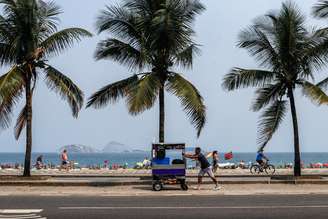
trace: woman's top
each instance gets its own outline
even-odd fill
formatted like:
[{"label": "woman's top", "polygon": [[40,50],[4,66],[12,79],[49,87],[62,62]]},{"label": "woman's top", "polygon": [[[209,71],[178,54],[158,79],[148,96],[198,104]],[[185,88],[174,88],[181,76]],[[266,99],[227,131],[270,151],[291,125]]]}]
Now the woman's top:
[{"label": "woman's top", "polygon": [[218,166],[218,158],[213,156],[212,165],[214,168],[217,164]]}]

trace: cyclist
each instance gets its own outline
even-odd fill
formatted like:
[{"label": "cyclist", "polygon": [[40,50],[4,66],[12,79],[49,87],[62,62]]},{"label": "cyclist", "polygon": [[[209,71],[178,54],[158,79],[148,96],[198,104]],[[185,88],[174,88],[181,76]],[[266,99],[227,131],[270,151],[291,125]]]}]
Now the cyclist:
[{"label": "cyclist", "polygon": [[264,165],[270,160],[264,155],[264,151],[265,150],[261,149],[257,152],[256,160],[258,164],[262,167],[264,167]]}]

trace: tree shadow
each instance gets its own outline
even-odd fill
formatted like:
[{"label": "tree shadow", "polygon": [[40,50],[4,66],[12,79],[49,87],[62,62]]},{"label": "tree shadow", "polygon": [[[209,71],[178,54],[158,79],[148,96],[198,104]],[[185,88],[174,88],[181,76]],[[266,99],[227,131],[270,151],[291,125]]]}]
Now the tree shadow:
[{"label": "tree shadow", "polygon": [[[182,191],[180,187],[180,185],[164,185],[163,189],[160,191]],[[153,191],[151,184],[150,186],[133,186],[132,188],[136,190],[151,191]]]}]

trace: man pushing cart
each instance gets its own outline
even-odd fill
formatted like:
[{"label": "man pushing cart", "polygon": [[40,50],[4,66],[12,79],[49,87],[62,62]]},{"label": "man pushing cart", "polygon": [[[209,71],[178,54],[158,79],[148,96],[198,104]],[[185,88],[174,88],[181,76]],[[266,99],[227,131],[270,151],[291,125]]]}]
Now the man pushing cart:
[{"label": "man pushing cart", "polygon": [[214,191],[215,190],[220,190],[221,188],[218,184],[218,183],[212,170],[212,167],[205,156],[201,153],[201,148],[197,147],[195,149],[195,154],[187,154],[183,153],[183,156],[190,159],[197,160],[200,164],[200,168],[201,168],[198,175],[198,184],[196,189],[200,190],[200,184],[201,186],[203,176],[206,174],[211,178],[215,185]]}]

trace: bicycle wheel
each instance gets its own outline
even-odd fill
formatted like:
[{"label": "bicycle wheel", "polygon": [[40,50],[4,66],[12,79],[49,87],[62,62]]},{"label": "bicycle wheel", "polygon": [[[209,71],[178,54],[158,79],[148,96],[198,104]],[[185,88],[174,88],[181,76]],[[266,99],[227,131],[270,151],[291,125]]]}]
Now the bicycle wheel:
[{"label": "bicycle wheel", "polygon": [[261,170],[260,172],[260,167],[257,165],[252,165],[250,169],[250,172],[253,174],[260,174]]},{"label": "bicycle wheel", "polygon": [[270,164],[266,166],[265,171],[268,175],[273,175],[275,172],[275,167],[272,165]]}]

